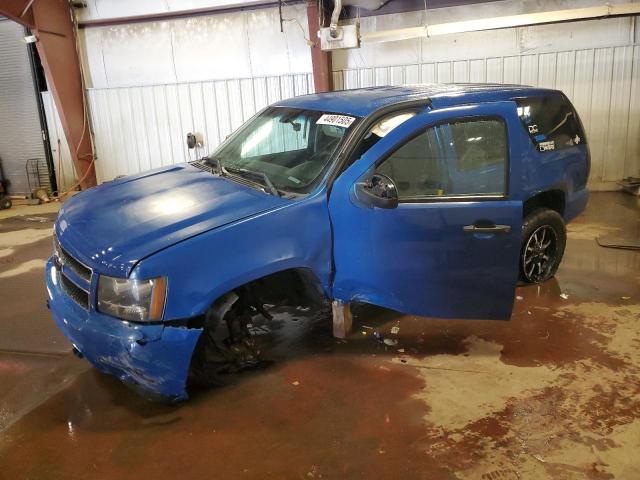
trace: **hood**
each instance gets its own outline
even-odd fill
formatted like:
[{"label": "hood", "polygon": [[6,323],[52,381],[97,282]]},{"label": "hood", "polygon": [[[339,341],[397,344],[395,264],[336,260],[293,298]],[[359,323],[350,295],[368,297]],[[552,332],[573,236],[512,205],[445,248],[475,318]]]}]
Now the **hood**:
[{"label": "hood", "polygon": [[216,228],[287,204],[289,201],[211,174],[188,164],[183,164],[164,168],[106,183],[76,195],[61,207],[55,230],[61,245],[75,258],[99,272],[119,276],[128,276],[137,262],[158,251],[191,237]]}]

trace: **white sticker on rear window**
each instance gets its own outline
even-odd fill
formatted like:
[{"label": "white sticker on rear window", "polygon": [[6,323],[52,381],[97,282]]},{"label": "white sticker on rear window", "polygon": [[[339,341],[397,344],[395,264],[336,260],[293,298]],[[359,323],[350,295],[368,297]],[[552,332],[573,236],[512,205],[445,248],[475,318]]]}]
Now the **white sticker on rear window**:
[{"label": "white sticker on rear window", "polygon": [[338,127],[349,128],[356,118],[344,115],[328,114],[324,114],[317,120],[316,124],[336,126]]},{"label": "white sticker on rear window", "polygon": [[543,152],[551,150],[555,150],[555,142],[553,141],[543,141],[545,142],[540,142],[538,145],[540,153],[541,152]]}]

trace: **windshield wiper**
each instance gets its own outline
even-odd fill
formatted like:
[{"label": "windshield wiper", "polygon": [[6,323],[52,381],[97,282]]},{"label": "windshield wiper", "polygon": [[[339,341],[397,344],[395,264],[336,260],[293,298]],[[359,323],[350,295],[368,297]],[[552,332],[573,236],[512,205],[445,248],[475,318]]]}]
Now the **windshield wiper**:
[{"label": "windshield wiper", "polygon": [[223,170],[228,172],[232,174],[235,174],[254,181],[258,180],[260,182],[266,187],[268,193],[276,196],[280,196],[280,192],[274,185],[269,178],[264,172],[260,172],[248,170],[243,168],[237,168],[233,167],[225,166]]},{"label": "windshield wiper", "polygon": [[203,161],[208,165],[212,167],[212,173],[222,175],[224,171],[220,162],[219,158],[215,157],[203,157]]}]

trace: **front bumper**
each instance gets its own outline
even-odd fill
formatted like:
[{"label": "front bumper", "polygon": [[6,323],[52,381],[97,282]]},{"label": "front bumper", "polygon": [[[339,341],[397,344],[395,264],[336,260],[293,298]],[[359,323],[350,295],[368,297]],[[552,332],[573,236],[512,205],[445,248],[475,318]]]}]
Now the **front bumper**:
[{"label": "front bumper", "polygon": [[119,320],[97,312],[91,304],[87,311],[72,299],[62,290],[58,271],[50,258],[47,264],[45,271],[48,298],[47,302],[56,324],[77,350],[91,363],[101,371],[111,374],[150,397],[173,401],[187,399],[186,380],[193,351],[202,329],[166,326],[162,324],[136,324]]}]

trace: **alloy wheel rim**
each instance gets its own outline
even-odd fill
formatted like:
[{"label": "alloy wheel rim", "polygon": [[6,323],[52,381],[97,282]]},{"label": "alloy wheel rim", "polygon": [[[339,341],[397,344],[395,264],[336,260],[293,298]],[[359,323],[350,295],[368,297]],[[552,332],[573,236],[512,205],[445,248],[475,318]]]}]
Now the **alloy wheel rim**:
[{"label": "alloy wheel rim", "polygon": [[523,251],[523,268],[524,274],[529,281],[538,282],[546,279],[555,261],[557,246],[557,236],[555,230],[549,225],[544,225],[537,228],[528,238]]}]

